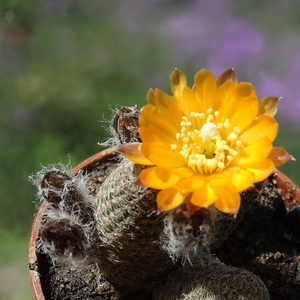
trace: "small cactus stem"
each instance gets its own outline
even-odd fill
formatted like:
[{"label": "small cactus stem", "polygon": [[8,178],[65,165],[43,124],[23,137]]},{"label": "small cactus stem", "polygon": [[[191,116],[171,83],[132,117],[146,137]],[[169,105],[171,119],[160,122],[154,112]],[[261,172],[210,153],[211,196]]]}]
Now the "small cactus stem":
[{"label": "small cactus stem", "polygon": [[147,188],[138,186],[133,183],[143,167],[127,160],[123,160],[117,168],[107,178],[101,187],[96,198],[95,215],[96,225],[102,245],[99,260],[100,267],[109,281],[111,281],[117,289],[130,293],[140,290],[149,290],[160,281],[160,276],[167,270],[174,266],[168,254],[162,248],[159,242],[159,238],[163,229],[163,214],[157,213],[156,199],[157,191]]},{"label": "small cactus stem", "polygon": [[139,135],[138,129],[139,125],[139,120],[140,110],[137,106],[131,107],[126,107],[122,106],[116,113],[113,119],[113,128],[116,135],[120,143],[123,144],[133,142],[141,142]]},{"label": "small cactus stem", "polygon": [[95,234],[92,203],[92,198],[89,194],[87,183],[87,177],[80,171],[73,176],[69,172],[66,167],[62,166],[62,171],[55,168],[47,170],[43,170],[35,176],[34,181],[38,188],[41,199],[47,202],[47,209],[45,210],[43,222],[41,226],[41,230],[40,237],[37,243],[37,247],[41,252],[49,255],[55,263],[56,262],[77,266],[81,265],[86,262],[94,251],[94,244],[97,238]]},{"label": "small cactus stem", "polygon": [[210,300],[229,299],[236,300],[269,300],[270,298],[268,291],[266,287],[260,278],[248,271],[239,268],[228,266],[208,256],[205,260],[204,256],[198,265],[186,265],[169,273],[167,282],[157,287],[153,295],[153,300]]}]

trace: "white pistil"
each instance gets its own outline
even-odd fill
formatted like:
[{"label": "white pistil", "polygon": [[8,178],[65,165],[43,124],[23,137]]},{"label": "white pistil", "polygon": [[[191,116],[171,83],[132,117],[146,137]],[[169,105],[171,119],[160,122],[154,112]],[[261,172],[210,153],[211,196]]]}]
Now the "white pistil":
[{"label": "white pistil", "polygon": [[206,158],[212,158],[213,152],[213,147],[211,139],[216,133],[218,129],[217,125],[211,122],[204,124],[201,129],[201,135],[202,139],[205,144],[205,148],[206,150],[205,154]]},{"label": "white pistil", "polygon": [[201,131],[201,136],[204,142],[211,139],[216,133],[218,129],[217,125],[213,123],[209,122],[211,123],[206,123],[202,126]]}]

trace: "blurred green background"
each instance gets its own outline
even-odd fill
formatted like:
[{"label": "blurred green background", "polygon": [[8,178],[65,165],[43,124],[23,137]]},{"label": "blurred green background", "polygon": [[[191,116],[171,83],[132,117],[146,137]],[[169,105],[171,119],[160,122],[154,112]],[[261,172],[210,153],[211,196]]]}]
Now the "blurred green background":
[{"label": "blurred green background", "polygon": [[[295,1],[283,4],[279,1],[248,1],[228,0],[221,1],[155,0],[128,1],[102,0],[0,0],[0,7],[0,232],[0,299],[11,300],[32,300],[33,296],[27,276],[27,244],[31,224],[38,205],[35,188],[28,182],[28,176],[40,170],[42,166],[59,162],[67,163],[71,160],[73,166],[102,149],[97,145],[108,138],[107,128],[112,115],[112,109],[121,105],[144,105],[147,91],[151,87],[169,91],[169,75],[175,67],[182,69],[191,81],[195,72],[204,67],[217,74],[233,66],[241,81],[251,81],[257,89],[259,98],[270,95],[284,97],[280,104],[277,119],[281,125],[276,145],[284,146],[295,158],[300,157],[299,128],[298,117],[300,106],[299,80],[300,68],[299,44],[300,28],[300,5]],[[299,162],[289,162],[280,169],[300,185],[299,170]]]}]

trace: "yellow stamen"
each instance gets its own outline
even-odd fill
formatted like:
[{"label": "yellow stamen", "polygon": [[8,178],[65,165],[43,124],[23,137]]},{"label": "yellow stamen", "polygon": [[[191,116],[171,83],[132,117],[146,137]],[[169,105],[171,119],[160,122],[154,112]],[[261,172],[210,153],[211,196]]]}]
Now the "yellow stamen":
[{"label": "yellow stamen", "polygon": [[235,150],[242,146],[242,142],[238,139],[239,127],[234,127],[232,132],[231,132],[226,136],[221,136],[219,130],[224,128],[229,130],[230,126],[230,122],[228,118],[222,123],[217,123],[213,122],[220,113],[210,108],[204,113],[191,112],[189,118],[186,116],[182,117],[180,133],[176,133],[176,138],[181,144],[181,146],[173,144],[169,145],[171,149],[176,149],[183,158],[186,159],[189,167],[202,174],[210,174],[222,171],[234,158],[239,152]]}]

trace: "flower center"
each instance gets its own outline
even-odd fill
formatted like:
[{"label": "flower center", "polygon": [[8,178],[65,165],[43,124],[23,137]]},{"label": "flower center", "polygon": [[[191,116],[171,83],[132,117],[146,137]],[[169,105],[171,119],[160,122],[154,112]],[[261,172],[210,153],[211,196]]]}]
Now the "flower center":
[{"label": "flower center", "polygon": [[181,156],[187,161],[187,165],[196,172],[206,175],[208,175],[222,171],[227,166],[228,166],[237,154],[239,149],[242,145],[241,141],[238,139],[239,127],[234,127],[232,131],[228,132],[230,126],[230,122],[227,118],[223,123],[218,123],[214,122],[215,118],[219,115],[219,111],[214,111],[211,107],[206,113],[190,112],[189,116],[183,116],[180,124],[181,128],[180,132],[177,133],[176,138],[181,144],[181,150],[178,145],[172,144],[171,149],[178,149]]}]

